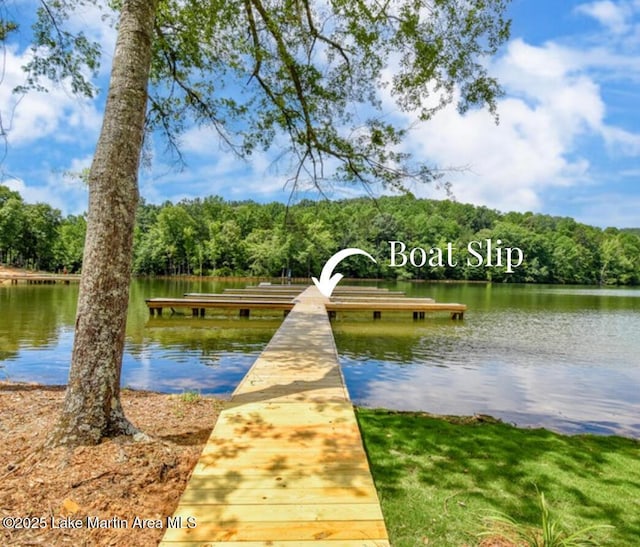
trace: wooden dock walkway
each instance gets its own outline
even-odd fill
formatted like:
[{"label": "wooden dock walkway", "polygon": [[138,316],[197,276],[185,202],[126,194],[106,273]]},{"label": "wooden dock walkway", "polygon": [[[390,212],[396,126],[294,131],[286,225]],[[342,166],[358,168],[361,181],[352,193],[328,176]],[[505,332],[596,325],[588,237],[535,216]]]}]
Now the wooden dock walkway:
[{"label": "wooden dock walkway", "polygon": [[220,416],[174,514],[174,518],[195,517],[197,527],[166,529],[161,546],[207,545],[222,547],[278,546],[283,547],[357,547],[389,546],[388,537],[354,413],[341,373],[332,332],[325,306],[328,302],[315,287],[309,287],[298,298],[294,308],[240,384]]},{"label": "wooden dock walkway", "polygon": [[58,283],[69,284],[73,282],[79,282],[81,277],[79,274],[45,274],[11,273],[2,273],[0,276],[0,282],[9,281],[16,286],[18,283],[35,284],[54,284]]}]

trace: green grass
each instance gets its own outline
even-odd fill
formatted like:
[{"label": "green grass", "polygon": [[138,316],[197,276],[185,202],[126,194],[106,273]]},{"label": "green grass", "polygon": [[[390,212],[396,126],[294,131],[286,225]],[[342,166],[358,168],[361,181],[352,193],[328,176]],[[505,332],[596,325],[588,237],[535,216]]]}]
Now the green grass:
[{"label": "green grass", "polygon": [[539,429],[520,429],[504,424],[469,419],[439,418],[420,413],[401,413],[382,410],[356,409],[393,547],[478,545],[485,517],[498,514],[507,515],[525,527],[540,524],[540,499],[536,490],[542,492],[556,519],[569,533],[593,525],[613,525],[614,529],[598,528],[592,532],[596,544],[620,547],[640,545],[640,441],[616,437],[594,436],[565,436]]},{"label": "green grass", "polygon": [[201,396],[199,392],[193,391],[185,391],[180,394],[180,400],[184,403],[188,404],[192,404],[196,403],[201,400]]},{"label": "green grass", "polygon": [[556,515],[550,508],[546,501],[544,494],[536,489],[538,495],[539,511],[539,522],[535,525],[527,525],[507,515],[497,514],[488,516],[484,521],[486,530],[482,532],[481,536],[489,539],[499,537],[504,538],[516,545],[525,545],[531,547],[597,547],[603,540],[594,537],[594,531],[600,529],[613,529],[613,525],[603,525],[599,524],[589,525],[580,529],[567,529],[563,521],[565,515]]}]

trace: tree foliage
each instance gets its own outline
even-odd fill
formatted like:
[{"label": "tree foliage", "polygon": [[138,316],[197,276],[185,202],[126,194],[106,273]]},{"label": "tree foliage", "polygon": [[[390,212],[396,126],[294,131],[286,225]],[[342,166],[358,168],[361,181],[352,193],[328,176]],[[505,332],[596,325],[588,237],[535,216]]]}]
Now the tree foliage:
[{"label": "tree foliage", "polygon": [[[378,258],[378,265],[365,261],[348,261],[340,265],[343,273],[356,277],[381,277],[389,279],[446,279],[541,283],[640,285],[640,234],[637,229],[598,228],[580,223],[570,218],[528,213],[502,213],[485,207],[446,201],[423,200],[405,196],[337,201],[304,201],[288,207],[280,203],[231,202],[215,197],[155,205],[143,203],[138,207],[134,249],[134,273],[138,275],[237,275],[280,276],[289,273],[298,278],[318,275],[327,259],[338,250],[348,247],[360,247]],[[62,216],[44,204],[25,204],[19,194],[0,185],[0,258],[18,265],[57,270],[80,271],[86,222],[83,216]],[[457,252],[459,268],[388,268],[390,240],[402,240],[409,247],[445,247],[449,242]],[[487,239],[522,248],[525,254],[524,264],[511,274],[499,269],[465,267],[465,250],[469,242]]]},{"label": "tree foliage", "polygon": [[[570,218],[528,213],[502,213],[488,208],[446,200],[440,201],[416,199],[410,196],[382,197],[375,201],[364,198],[340,201],[305,201],[289,207],[275,203],[264,205],[253,202],[224,202],[218,197],[184,201],[163,207],[180,208],[191,225],[213,227],[209,232],[203,231],[193,244],[205,250],[198,264],[184,252],[167,260],[153,262],[147,255],[160,252],[154,234],[161,229],[162,220],[157,207],[144,204],[139,207],[139,218],[148,218],[150,209],[156,212],[157,224],[139,231],[136,249],[136,274],[164,275],[178,272],[207,275],[248,275],[279,276],[289,271],[296,277],[318,275],[325,261],[338,250],[348,247],[358,247],[368,251],[379,260],[377,265],[367,261],[344,262],[341,272],[356,277],[381,277],[391,279],[449,279],[506,282],[640,285],[640,237],[632,230],[602,229],[580,223]],[[408,247],[437,248],[445,250],[450,242],[456,253],[457,267],[389,268],[390,244],[392,240],[404,241]],[[500,241],[502,247],[520,247],[525,255],[524,263],[511,274],[505,268],[476,268],[466,264],[468,243],[487,240]],[[248,213],[253,220],[250,225],[242,221]],[[179,242],[171,242],[172,248],[180,248]]]},{"label": "tree foliage", "polygon": [[[215,128],[224,146],[242,157],[275,144],[289,161],[285,169],[294,185],[309,183],[322,190],[326,178],[403,188],[408,180],[431,181],[441,175],[436,168],[421,163],[399,151],[398,146],[407,135],[408,127],[389,120],[390,109],[416,113],[424,121],[455,99],[461,112],[473,107],[486,107],[495,114],[497,97],[502,93],[497,81],[488,72],[483,59],[495,53],[509,35],[509,22],[503,17],[508,0],[401,0],[383,3],[374,1],[246,0],[231,2],[224,0],[163,0],[158,3],[155,21],[147,119],[147,129],[164,133],[167,143],[180,160],[179,137],[183,130],[196,124]],[[84,33],[65,30],[65,24],[79,7],[93,5],[105,10],[105,21],[115,20],[112,10],[119,10],[123,1],[77,0],[41,1],[34,27],[33,58],[26,67],[29,75],[26,86],[43,89],[48,80],[67,81],[73,92],[91,96],[97,92],[91,78],[99,68],[101,50]]]}]

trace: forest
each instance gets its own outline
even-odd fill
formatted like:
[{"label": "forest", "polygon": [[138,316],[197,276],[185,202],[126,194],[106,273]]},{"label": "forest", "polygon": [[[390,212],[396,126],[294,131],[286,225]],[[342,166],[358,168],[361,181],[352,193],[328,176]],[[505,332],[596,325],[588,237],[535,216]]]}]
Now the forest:
[{"label": "forest", "polygon": [[[308,277],[319,274],[326,260],[341,248],[355,247],[365,250],[377,259],[377,264],[365,259],[351,259],[340,264],[340,270],[346,277],[398,279],[477,280],[504,282],[628,285],[640,285],[640,229],[599,228],[580,223],[570,218],[529,213],[504,212],[449,200],[424,200],[408,195],[328,201],[305,200],[290,206],[280,203],[235,202],[213,197],[156,205],[143,202],[138,206],[134,251],[134,274],[139,275],[212,275],[221,276]],[[83,215],[62,215],[60,211],[44,203],[26,204],[20,194],[0,185],[0,262],[31,269],[76,272],[81,270],[86,221]],[[389,241],[402,240],[408,247],[447,248],[448,243],[460,255],[453,261],[456,267],[389,267]],[[517,247],[523,250],[525,257],[522,265],[509,274],[504,267],[470,267],[464,255],[469,242],[501,239],[502,247]]]}]

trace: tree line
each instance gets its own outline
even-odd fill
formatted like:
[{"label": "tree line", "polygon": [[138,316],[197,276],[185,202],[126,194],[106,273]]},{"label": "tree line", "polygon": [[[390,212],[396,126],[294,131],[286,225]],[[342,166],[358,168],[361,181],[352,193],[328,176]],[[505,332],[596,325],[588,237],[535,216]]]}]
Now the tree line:
[{"label": "tree line", "polygon": [[[571,218],[529,213],[504,213],[484,207],[450,201],[423,200],[405,195],[373,199],[363,198],[335,201],[304,201],[288,207],[281,203],[260,204],[252,201],[226,201],[217,196],[158,205],[143,203],[139,205],[134,235],[134,274],[141,275],[292,276],[307,277],[319,274],[326,260],[341,248],[358,247],[374,255],[378,264],[365,260],[349,260],[340,265],[344,275],[361,278],[468,280],[544,283],[640,285],[640,233],[638,229],[598,228],[580,223]],[[26,204],[18,193],[0,185],[0,261],[30,268],[74,272],[80,271],[86,223],[84,216],[62,216],[60,211],[46,204]],[[408,249],[416,247],[445,249],[452,244],[456,267],[391,267],[389,263],[390,241],[404,241]],[[523,250],[526,260],[510,274],[505,267],[476,267],[467,263],[466,252],[469,242],[501,241],[502,247],[517,247]]]},{"label": "tree line", "polygon": [[69,215],[63,218],[61,211],[45,203],[30,204],[25,202],[19,193],[11,190],[7,186],[0,185],[0,263],[36,270],[54,271],[80,271],[82,263],[83,249],[86,230],[86,221],[84,216]]}]

